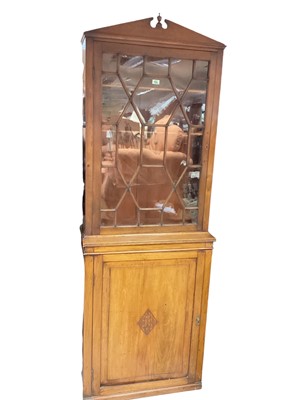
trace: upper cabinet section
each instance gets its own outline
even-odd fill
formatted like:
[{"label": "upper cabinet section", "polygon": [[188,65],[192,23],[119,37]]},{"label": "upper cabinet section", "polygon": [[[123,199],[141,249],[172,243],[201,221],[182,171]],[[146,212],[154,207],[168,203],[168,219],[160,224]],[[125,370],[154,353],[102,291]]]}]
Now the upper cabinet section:
[{"label": "upper cabinet section", "polygon": [[85,32],[83,39],[84,83],[83,98],[84,154],[84,232],[89,235],[110,232],[117,229],[128,230],[137,229],[186,230],[207,231],[220,86],[223,44],[166,20],[164,26],[159,16],[155,26],[152,18]]}]

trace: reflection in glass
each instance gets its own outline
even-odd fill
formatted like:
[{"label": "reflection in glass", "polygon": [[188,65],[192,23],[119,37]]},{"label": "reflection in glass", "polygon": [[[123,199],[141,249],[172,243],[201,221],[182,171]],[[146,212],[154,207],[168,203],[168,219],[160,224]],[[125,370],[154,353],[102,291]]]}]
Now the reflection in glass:
[{"label": "reflection in glass", "polygon": [[191,81],[193,72],[193,61],[191,60],[175,60],[178,62],[173,62],[171,67],[171,71],[172,81],[174,85],[179,96],[181,96],[188,86],[190,81]]},{"label": "reflection in glass", "polygon": [[146,56],[145,69],[145,73],[154,77],[161,77],[165,76],[166,77],[168,76],[170,60],[166,58],[156,57],[152,57],[148,56],[147,58]]},{"label": "reflection in glass", "polygon": [[117,72],[117,56],[116,54],[104,53],[102,59],[102,70],[105,72]]},{"label": "reflection in glass", "polygon": [[115,226],[180,225],[197,224],[198,214],[199,184],[201,169],[202,138],[205,122],[205,107],[209,65],[207,61],[152,57],[133,55],[104,53],[102,67],[102,162],[101,166],[102,184],[100,209],[102,226]]},{"label": "reflection in glass", "polygon": [[162,116],[166,114],[170,114],[171,110],[174,109],[174,103],[176,100],[176,96],[173,90],[169,79],[165,78],[159,78],[155,74],[156,78],[150,77],[144,77],[141,81],[133,97],[133,102],[137,107],[143,117],[143,120],[147,123],[153,123],[156,121]]},{"label": "reflection in glass", "polygon": [[139,56],[135,56],[121,55],[120,57],[119,70],[120,76],[129,93],[132,94],[140,79],[143,75],[143,57]]},{"label": "reflection in glass", "polygon": [[209,62],[205,61],[196,60],[194,63],[194,67],[193,78],[196,79],[203,81],[203,82],[207,82],[208,76],[208,63]]},{"label": "reflection in glass", "polygon": [[102,75],[102,121],[109,123],[116,123],[120,114],[125,107],[128,102],[128,98],[119,78],[116,74],[109,74],[107,73]]},{"label": "reflection in glass", "polygon": [[195,166],[200,166],[201,161],[202,143],[203,136],[201,135],[190,134],[189,149],[189,156],[192,161],[192,164]]}]

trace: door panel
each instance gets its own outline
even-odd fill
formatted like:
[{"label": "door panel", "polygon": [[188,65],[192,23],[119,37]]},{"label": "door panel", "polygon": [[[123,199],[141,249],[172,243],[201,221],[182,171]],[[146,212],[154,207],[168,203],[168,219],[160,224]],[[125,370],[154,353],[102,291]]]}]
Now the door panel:
[{"label": "door panel", "polygon": [[101,385],[108,385],[185,377],[189,374],[190,351],[195,284],[196,259],[168,259],[166,260],[138,261],[108,262],[104,263],[103,276],[102,336],[101,345]]}]

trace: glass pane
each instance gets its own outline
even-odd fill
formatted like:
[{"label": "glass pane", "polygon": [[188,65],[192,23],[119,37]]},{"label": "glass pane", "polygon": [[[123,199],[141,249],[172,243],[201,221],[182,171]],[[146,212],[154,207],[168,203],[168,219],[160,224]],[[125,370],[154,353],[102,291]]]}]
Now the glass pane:
[{"label": "glass pane", "polygon": [[131,193],[127,192],[126,191],[124,195],[121,199],[117,207],[117,214],[116,223],[118,226],[127,225],[137,225],[138,217],[137,215],[138,211],[136,204],[133,197],[132,197]]},{"label": "glass pane", "polygon": [[153,123],[159,119],[160,117],[171,113],[175,106],[176,98],[175,94],[173,90],[169,79],[165,78],[159,78],[159,80],[155,74],[155,77],[144,77],[141,81],[133,97],[133,102],[137,107],[143,117],[144,121],[148,123]]},{"label": "glass pane", "polygon": [[115,218],[116,214],[115,211],[105,210],[107,209],[101,209],[101,225],[104,226],[114,226],[116,225]]},{"label": "glass pane", "polygon": [[106,72],[117,72],[117,55],[115,54],[108,54],[104,53],[102,59],[102,70]]},{"label": "glass pane", "polygon": [[193,165],[196,166],[201,164],[202,143],[203,136],[191,134],[190,136],[189,149],[189,156]]},{"label": "glass pane", "polygon": [[155,209],[153,210],[141,210],[140,213],[140,224],[141,226],[146,225],[161,225],[161,213],[159,210]]},{"label": "glass pane", "polygon": [[186,172],[182,180],[183,184],[182,186],[183,192],[183,200],[185,207],[185,218],[186,222],[197,223],[198,215],[198,202],[200,173],[199,169],[193,168],[189,168]]},{"label": "glass pane", "polygon": [[185,91],[189,84],[192,78],[193,70],[193,61],[191,60],[174,60],[171,64],[170,73],[171,79],[178,93],[178,95],[183,95],[181,94]]},{"label": "glass pane", "polygon": [[167,77],[169,72],[169,59],[165,58],[157,57],[148,57],[146,58],[145,67],[145,73],[153,76],[153,78],[164,76]]},{"label": "glass pane", "polygon": [[117,122],[117,130],[118,148],[139,148],[141,125],[137,116],[131,104],[128,104],[124,110],[124,111],[120,117]]},{"label": "glass pane", "polygon": [[192,80],[186,93],[182,101],[188,120],[191,125],[196,125],[200,131],[203,127],[203,122],[204,120],[203,115],[204,109],[203,105],[205,105],[206,101],[206,90],[198,90],[199,86],[201,85],[201,81],[196,80]]},{"label": "glass pane", "polygon": [[208,76],[208,62],[206,61],[202,61],[196,60],[194,64],[195,67],[194,68],[193,78],[196,79],[202,80],[203,82],[207,82]]},{"label": "glass pane", "polygon": [[143,63],[144,61],[142,56],[135,56],[121,55],[120,58],[120,64],[119,66],[120,76],[124,84],[127,88],[130,94],[132,94],[143,74]]},{"label": "glass pane", "polygon": [[181,106],[178,106],[173,113],[171,117],[171,120],[172,124],[177,125],[181,128],[183,132],[187,133],[189,131],[189,127],[188,122],[184,114],[183,113]]},{"label": "glass pane", "polygon": [[123,111],[128,102],[128,97],[120,81],[120,80],[116,74],[103,74],[102,79],[102,121],[110,123],[116,123],[120,115]]},{"label": "glass pane", "polygon": [[101,202],[101,208],[108,210],[115,210],[117,207],[121,199],[124,195],[126,191],[126,182],[124,177],[118,172],[118,168],[114,167],[114,160],[106,160],[102,162],[102,179]]},{"label": "glass pane", "polygon": [[209,65],[207,61],[152,57],[105,53],[103,57],[102,88],[102,150],[101,222],[102,226],[120,226],[175,225],[198,224],[198,215],[199,185],[201,166],[202,143],[205,119],[205,107]]},{"label": "glass pane", "polygon": [[182,224],[183,220],[184,206],[183,206],[179,195],[174,191],[172,191],[172,192],[165,203],[164,203],[162,211],[163,211],[163,224]]}]

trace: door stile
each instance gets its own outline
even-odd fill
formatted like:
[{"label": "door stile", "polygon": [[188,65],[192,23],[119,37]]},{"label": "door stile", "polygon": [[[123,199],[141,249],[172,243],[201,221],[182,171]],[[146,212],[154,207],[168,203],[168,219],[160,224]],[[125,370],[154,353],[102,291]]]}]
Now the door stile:
[{"label": "door stile", "polygon": [[204,267],[205,251],[199,251],[198,254],[197,259],[196,274],[195,278],[194,295],[193,318],[192,319],[192,332],[191,343],[190,356],[189,375],[188,377],[190,382],[195,382],[195,373],[196,369],[197,357],[195,349],[197,349],[199,337],[199,325],[198,321],[201,314],[201,304],[203,284]]},{"label": "door stile", "polygon": [[204,267],[203,286],[201,308],[201,315],[200,324],[199,341],[197,359],[196,379],[200,381],[202,380],[203,359],[204,351],[205,333],[206,327],[207,313],[208,301],[209,287],[211,267],[212,250],[208,250],[204,252],[204,261],[203,265]]}]

